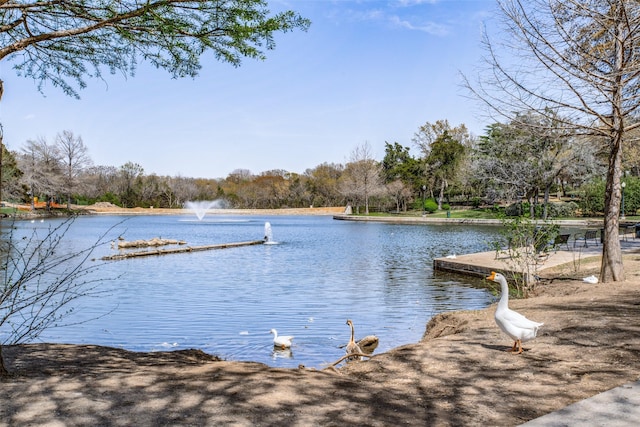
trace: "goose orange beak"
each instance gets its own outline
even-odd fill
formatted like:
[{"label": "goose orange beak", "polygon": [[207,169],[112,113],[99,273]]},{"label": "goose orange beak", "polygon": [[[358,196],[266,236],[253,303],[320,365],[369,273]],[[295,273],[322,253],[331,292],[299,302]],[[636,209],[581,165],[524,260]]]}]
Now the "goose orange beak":
[{"label": "goose orange beak", "polygon": [[490,276],[485,279],[489,280],[493,281],[495,278],[496,272],[492,271]]}]

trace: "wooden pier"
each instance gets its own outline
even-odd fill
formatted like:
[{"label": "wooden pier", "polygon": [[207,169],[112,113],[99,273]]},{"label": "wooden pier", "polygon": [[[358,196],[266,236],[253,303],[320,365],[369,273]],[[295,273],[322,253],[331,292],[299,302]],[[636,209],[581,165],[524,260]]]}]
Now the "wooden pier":
[{"label": "wooden pier", "polygon": [[230,248],[255,245],[264,244],[264,240],[259,240],[255,241],[250,241],[229,243],[197,246],[183,246],[175,248],[157,249],[143,251],[125,252],[103,257],[100,259],[105,260],[121,260],[130,258],[150,256],[154,256],[172,254],[183,253]]}]

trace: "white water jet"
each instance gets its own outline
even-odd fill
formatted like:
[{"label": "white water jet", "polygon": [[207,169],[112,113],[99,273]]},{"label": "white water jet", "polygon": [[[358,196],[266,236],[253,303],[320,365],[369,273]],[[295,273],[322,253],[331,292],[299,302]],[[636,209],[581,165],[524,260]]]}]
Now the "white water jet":
[{"label": "white water jet", "polygon": [[266,222],[264,228],[264,235],[265,233],[264,239],[264,243],[267,244],[276,244],[278,243],[273,241],[273,234],[271,224],[268,222]]},{"label": "white water jet", "polygon": [[226,207],[224,201],[220,200],[216,200],[212,201],[189,201],[185,202],[184,207],[194,212],[199,221],[202,221],[206,214],[209,209],[215,208],[222,209]]}]

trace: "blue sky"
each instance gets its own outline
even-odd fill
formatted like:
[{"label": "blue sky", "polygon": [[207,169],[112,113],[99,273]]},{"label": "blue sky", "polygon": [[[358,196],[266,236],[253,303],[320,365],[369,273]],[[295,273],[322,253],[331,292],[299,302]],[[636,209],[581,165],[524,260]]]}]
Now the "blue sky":
[{"label": "blue sky", "polygon": [[206,56],[199,77],[175,80],[166,72],[141,64],[135,77],[107,76],[106,81],[90,80],[79,101],[50,86],[41,94],[32,80],[15,76],[10,62],[0,63],[0,73],[5,90],[0,109],[0,116],[4,129],[4,143],[12,150],[20,149],[28,139],[43,137],[52,142],[59,131],[68,130],[82,137],[95,164],[119,167],[129,161],[140,164],[147,174],[211,178],[222,178],[236,169],[247,169],[255,174],[276,168],[301,173],[324,162],[346,163],[354,148],[368,141],[378,161],[384,156],[384,142],[397,142],[419,153],[410,140],[422,124],[446,118],[453,126],[463,123],[475,134],[481,134],[486,125],[477,102],[472,101],[461,84],[460,71],[472,78],[482,55],[480,44],[482,27],[492,16],[495,0],[270,0],[271,10],[292,9],[313,21],[309,31],[278,34],[276,50],[267,51],[267,61],[245,60],[239,69]]}]

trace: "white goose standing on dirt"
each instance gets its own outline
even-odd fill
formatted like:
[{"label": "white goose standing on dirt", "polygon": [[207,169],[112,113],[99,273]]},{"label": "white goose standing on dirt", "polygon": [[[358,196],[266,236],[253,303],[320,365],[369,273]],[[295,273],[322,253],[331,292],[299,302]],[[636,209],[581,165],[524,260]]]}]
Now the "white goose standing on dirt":
[{"label": "white goose standing on dirt", "polygon": [[501,284],[501,297],[495,313],[495,321],[502,331],[514,340],[514,344],[510,352],[520,354],[523,352],[522,343],[531,340],[536,337],[538,329],[544,324],[537,322],[528,319],[521,314],[512,310],[508,306],[509,291],[506,279],[501,273],[492,272],[487,279]]}]

